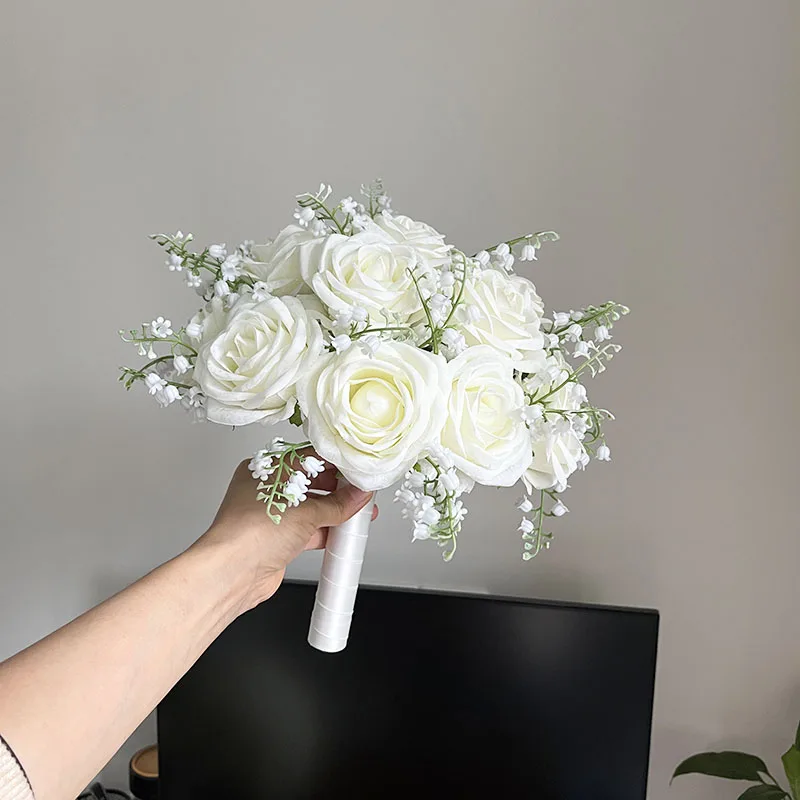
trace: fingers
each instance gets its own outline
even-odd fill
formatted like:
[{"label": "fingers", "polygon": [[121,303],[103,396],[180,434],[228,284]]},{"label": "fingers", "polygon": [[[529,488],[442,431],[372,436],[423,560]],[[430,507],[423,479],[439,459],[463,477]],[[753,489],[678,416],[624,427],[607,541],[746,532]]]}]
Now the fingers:
[{"label": "fingers", "polygon": [[314,533],[306,544],[304,550],[315,550],[324,549],[326,546],[328,534],[328,528],[324,528],[318,530]]},{"label": "fingers", "polygon": [[334,491],[337,485],[337,480],[336,469],[330,465],[327,465],[325,471],[311,479],[310,488],[317,490],[329,492]]},{"label": "fingers", "polygon": [[365,506],[372,496],[372,492],[366,492],[351,485],[345,485],[324,496],[309,497],[301,506],[304,514],[308,516],[309,520],[315,527],[320,528],[338,525],[343,523]]},{"label": "fingers", "polygon": [[[317,550],[326,548],[329,529],[326,527],[317,530],[311,537],[304,549],[307,550]],[[372,522],[379,516],[379,509],[377,505],[374,505],[372,513]]]}]

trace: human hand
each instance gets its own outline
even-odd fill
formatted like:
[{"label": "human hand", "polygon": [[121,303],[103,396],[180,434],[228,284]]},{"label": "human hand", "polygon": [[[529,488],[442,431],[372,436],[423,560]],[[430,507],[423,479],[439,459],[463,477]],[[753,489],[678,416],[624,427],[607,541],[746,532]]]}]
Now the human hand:
[{"label": "human hand", "polygon": [[[309,494],[307,499],[298,506],[289,508],[283,513],[280,524],[273,523],[266,514],[264,504],[257,499],[257,482],[248,470],[248,461],[242,461],[237,468],[211,527],[195,544],[194,548],[215,548],[233,562],[232,573],[242,602],[242,612],[254,607],[274,594],[283,579],[287,565],[305,550],[324,548],[329,527],[341,524],[351,517],[369,501],[372,494],[348,485],[337,490],[336,469],[330,466],[312,481],[309,489],[330,492],[325,495]],[[373,520],[378,514],[377,506],[373,511]]]}]

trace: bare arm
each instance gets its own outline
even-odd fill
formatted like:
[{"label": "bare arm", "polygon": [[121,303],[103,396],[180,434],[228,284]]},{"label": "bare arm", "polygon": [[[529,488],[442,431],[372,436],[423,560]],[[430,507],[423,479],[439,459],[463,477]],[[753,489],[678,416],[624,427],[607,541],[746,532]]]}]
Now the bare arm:
[{"label": "bare arm", "polygon": [[[115,596],[0,665],[0,731],[19,759],[30,778],[37,800],[68,800],[74,798],[223,629],[239,615],[271,596],[281,583],[286,565],[305,549],[323,546],[326,528],[348,519],[367,502],[369,495],[354,489],[341,490],[325,497],[313,497],[285,514],[280,527],[269,522],[262,505],[255,500],[255,486],[244,463],[235,474],[222,505],[209,531],[186,551]],[[318,488],[332,489],[333,475],[327,471],[314,482]]]}]

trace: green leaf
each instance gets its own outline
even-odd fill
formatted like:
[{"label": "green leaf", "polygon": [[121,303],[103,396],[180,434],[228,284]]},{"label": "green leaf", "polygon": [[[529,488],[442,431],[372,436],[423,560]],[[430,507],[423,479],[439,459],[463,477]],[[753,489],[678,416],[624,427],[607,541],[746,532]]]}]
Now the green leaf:
[{"label": "green leaf", "polygon": [[791,746],[782,757],[782,761],[787,778],[789,782],[791,792],[794,800],[800,800],[800,750],[795,746]]},{"label": "green leaf", "polygon": [[293,425],[301,428],[303,421],[300,406],[296,404],[294,411],[288,421]]},{"label": "green leaf", "polygon": [[795,742],[794,745],[796,749],[800,750],[800,724],[798,724],[798,728],[796,734]]},{"label": "green leaf", "polygon": [[752,755],[735,751],[699,753],[688,758],[679,765],[674,772],[673,777],[686,774],[699,774],[736,780],[744,780],[761,781],[760,773],[767,773],[767,767],[761,759]]},{"label": "green leaf", "polygon": [[784,800],[789,796],[780,787],[764,784],[760,784],[749,788],[739,796],[738,800]]}]

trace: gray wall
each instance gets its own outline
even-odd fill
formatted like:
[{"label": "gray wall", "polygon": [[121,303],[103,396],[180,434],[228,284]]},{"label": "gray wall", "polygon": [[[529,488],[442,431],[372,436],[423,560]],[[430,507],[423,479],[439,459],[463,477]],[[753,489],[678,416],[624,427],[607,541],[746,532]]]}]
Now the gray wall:
[{"label": "gray wall", "polygon": [[[207,525],[233,464],[259,444],[265,433],[197,426],[116,385],[116,369],[133,355],[114,332],[161,313],[182,320],[196,304],[144,235],[157,230],[191,229],[202,242],[268,236],[291,217],[293,195],[324,180],[348,194],[376,175],[385,177],[399,207],[431,222],[468,250],[532,228],[557,228],[564,236],[529,270],[547,301],[560,308],[614,297],[635,309],[618,333],[627,349],[595,384],[592,397],[619,415],[609,432],[615,460],[575,479],[553,551],[529,564],[521,562],[513,493],[476,492],[457,559],[446,566],[433,547],[412,543],[387,497],[370,548],[366,580],[658,607],[662,614],[651,798],[729,797],[733,788],[686,778],[668,791],[667,777],[677,760],[701,747],[751,748],[770,756],[773,766],[800,718],[800,649],[796,629],[799,538],[794,463],[798,446],[796,348],[800,106],[797,101],[799,12],[793,0],[745,0],[405,2],[199,3],[5,2],[0,47],[3,120],[0,130],[0,221],[3,274],[0,496],[0,657],[20,649],[188,545]],[[319,562],[309,555],[294,572],[311,577]]]}]

